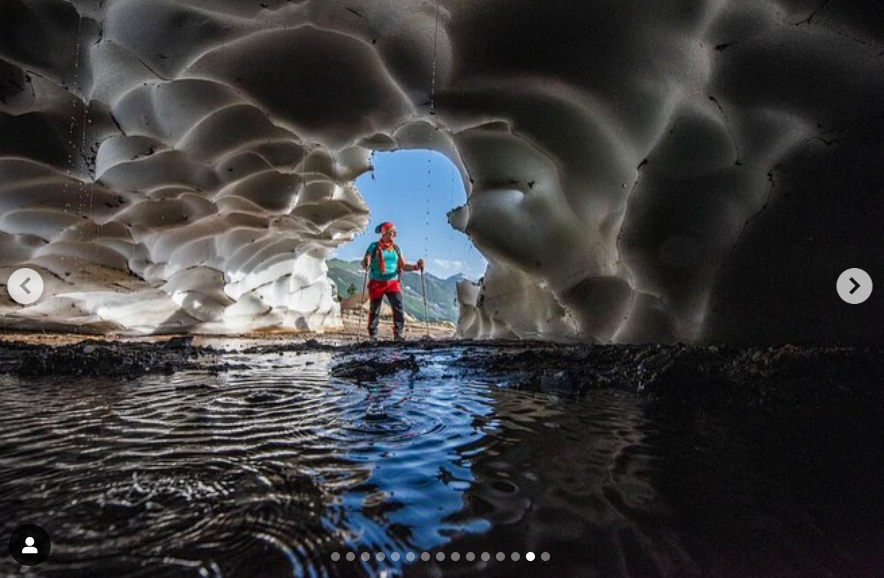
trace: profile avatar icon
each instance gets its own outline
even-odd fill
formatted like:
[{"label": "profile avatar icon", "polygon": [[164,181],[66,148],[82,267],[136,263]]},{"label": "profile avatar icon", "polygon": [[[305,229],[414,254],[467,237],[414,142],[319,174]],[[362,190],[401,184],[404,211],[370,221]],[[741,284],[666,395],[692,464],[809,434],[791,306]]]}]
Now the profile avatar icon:
[{"label": "profile avatar icon", "polygon": [[34,545],[35,541],[33,537],[27,537],[25,541],[26,547],[22,551],[23,554],[39,554],[38,549]]},{"label": "profile avatar icon", "polygon": [[[19,565],[31,567],[39,565],[47,560],[50,555],[52,544],[49,534],[42,528],[35,524],[23,524],[14,529],[8,540],[8,553]],[[4,576],[8,574],[4,572],[0,572]]]}]

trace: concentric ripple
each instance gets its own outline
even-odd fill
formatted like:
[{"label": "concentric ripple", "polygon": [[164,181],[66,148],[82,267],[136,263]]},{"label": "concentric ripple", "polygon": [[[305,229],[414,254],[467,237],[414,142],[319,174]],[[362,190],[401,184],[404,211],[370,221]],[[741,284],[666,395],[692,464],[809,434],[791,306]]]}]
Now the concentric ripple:
[{"label": "concentric ripple", "polygon": [[[0,558],[0,576],[228,577],[339,576],[537,576],[536,562],[466,556],[468,552],[548,552],[543,572],[557,576],[653,577],[658,576],[865,576],[882,565],[875,541],[884,536],[879,516],[884,499],[875,489],[883,474],[876,450],[884,442],[876,408],[821,410],[812,415],[725,415],[649,403],[621,392],[595,391],[585,397],[537,391],[519,391],[451,369],[463,349],[415,351],[421,371],[397,373],[374,382],[352,383],[329,375],[343,353],[225,354],[224,361],[245,369],[222,374],[194,371],[124,382],[0,379],[0,529],[5,537],[18,524],[37,523],[54,539],[50,560],[26,574],[8,558]],[[364,361],[396,362],[403,350],[380,348]],[[417,552],[415,560],[376,554]],[[474,347],[470,356],[490,353]]]}]

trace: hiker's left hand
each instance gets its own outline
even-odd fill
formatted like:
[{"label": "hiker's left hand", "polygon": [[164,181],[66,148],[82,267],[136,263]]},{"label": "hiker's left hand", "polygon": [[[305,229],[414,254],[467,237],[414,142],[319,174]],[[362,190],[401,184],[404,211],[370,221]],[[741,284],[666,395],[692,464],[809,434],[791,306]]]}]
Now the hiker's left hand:
[{"label": "hiker's left hand", "polygon": [[421,270],[425,269],[424,268],[424,264],[423,259],[419,259],[416,263],[416,269]]}]

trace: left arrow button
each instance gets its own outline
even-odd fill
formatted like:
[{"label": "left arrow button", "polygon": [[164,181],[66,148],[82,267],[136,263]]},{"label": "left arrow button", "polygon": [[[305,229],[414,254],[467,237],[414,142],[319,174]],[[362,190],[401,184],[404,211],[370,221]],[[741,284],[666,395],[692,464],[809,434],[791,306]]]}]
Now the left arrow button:
[{"label": "left arrow button", "polygon": [[18,303],[24,305],[29,305],[37,301],[42,295],[44,288],[44,283],[42,278],[37,272],[32,269],[26,268],[15,270],[10,276],[7,285],[7,289],[11,298]]}]

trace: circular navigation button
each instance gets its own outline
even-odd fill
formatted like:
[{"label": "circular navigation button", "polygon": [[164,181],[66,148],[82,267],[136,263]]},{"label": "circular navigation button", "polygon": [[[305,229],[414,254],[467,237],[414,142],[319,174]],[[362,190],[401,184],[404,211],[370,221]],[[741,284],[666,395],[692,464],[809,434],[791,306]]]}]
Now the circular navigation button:
[{"label": "circular navigation button", "polygon": [[23,268],[15,271],[10,275],[7,287],[10,297],[18,303],[24,305],[29,305],[37,301],[41,296],[44,289],[44,285],[42,277],[34,270],[27,268]]},{"label": "circular navigation button", "polygon": [[864,270],[856,268],[852,268],[843,272],[840,276],[836,284],[836,288],[839,295],[844,301],[850,304],[859,304],[864,302],[871,296],[873,285],[871,278]]},{"label": "circular navigation button", "polygon": [[26,566],[35,566],[43,562],[48,558],[51,548],[51,541],[47,532],[35,524],[26,524],[16,528],[11,535],[9,542],[9,551],[12,557],[20,564]]}]

